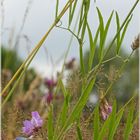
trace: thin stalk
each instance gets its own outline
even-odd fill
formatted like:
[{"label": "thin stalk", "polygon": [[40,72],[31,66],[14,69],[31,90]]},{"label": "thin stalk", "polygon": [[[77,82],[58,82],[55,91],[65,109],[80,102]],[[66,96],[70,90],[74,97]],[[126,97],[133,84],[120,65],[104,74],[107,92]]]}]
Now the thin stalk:
[{"label": "thin stalk", "polygon": [[[126,64],[130,59],[134,51],[132,51],[130,55],[128,57],[124,62],[120,68],[118,73],[116,77],[117,78],[119,76]],[[115,81],[111,82],[108,88],[102,98],[104,98],[110,90],[112,87]],[[88,117],[88,118],[86,122],[88,126],[88,123],[92,117],[93,113]],[[131,98],[129,102],[128,100],[128,103],[125,105],[128,106],[126,105],[135,97],[132,97],[132,99]],[[114,58],[113,56],[112,58]],[[124,108],[125,108],[125,107],[124,106]]]},{"label": "thin stalk", "polygon": [[118,32],[117,32],[109,46],[102,59],[104,58],[112,47],[117,37],[121,31],[127,21],[131,15],[133,11],[137,5],[139,1],[140,0],[136,0],[135,4],[133,6],[125,19],[120,28]]},{"label": "thin stalk", "polygon": [[[29,61],[27,65],[22,72],[15,83],[10,91],[4,100],[2,104],[2,108],[11,96],[16,87],[19,83],[20,79],[22,78],[26,71],[30,63],[34,57],[35,54],[34,54]],[[38,51],[37,49],[36,52]]]},{"label": "thin stalk", "polygon": [[138,94],[134,94],[127,102],[118,112],[117,115],[130,103],[136,96]]},{"label": "thin stalk", "polygon": [[105,97],[112,87],[115,82],[118,77],[119,79],[120,74],[121,74],[123,69],[129,61],[134,51],[132,51],[130,55],[128,57],[123,63],[120,68],[116,76],[115,80],[112,81],[114,82],[111,82],[108,88],[103,96],[103,99]]},{"label": "thin stalk", "polygon": [[[58,27],[63,29],[65,29],[69,31],[73,34],[71,35],[70,41],[69,41],[68,47],[67,49],[64,57],[64,62],[62,67],[62,70],[61,70],[61,75],[63,74],[63,71],[64,71],[64,66],[65,66],[66,58],[67,58],[74,37],[76,37],[76,39],[79,39],[77,38],[77,35],[74,34],[75,30],[76,30],[77,22],[80,15],[78,14],[77,18],[76,18],[76,20],[73,31],[70,30],[69,28]],[[57,125],[56,125],[55,133],[54,134],[56,134],[56,132],[58,131],[58,126],[59,125],[57,121]],[[56,93],[58,88],[56,89]],[[59,85],[56,86],[59,87]],[[55,139],[55,136],[54,136],[54,139]],[[80,13],[80,12],[77,12]],[[61,78],[61,76],[60,77]],[[81,9],[81,8],[80,8]],[[80,11],[80,10],[79,11]]]},{"label": "thin stalk", "polygon": [[5,92],[13,82],[22,70],[28,61],[32,56],[33,54],[35,57],[36,52],[37,54],[36,50],[40,50],[39,49],[42,45],[51,31],[55,26],[58,22],[61,17],[62,17],[69,7],[70,6],[70,2],[71,3],[75,0],[69,0],[61,12],[57,18],[51,26],[50,28],[39,42],[35,48],[33,50],[28,56],[27,58],[22,64],[12,78],[8,83],[4,89],[3,90],[1,94],[3,95]]}]

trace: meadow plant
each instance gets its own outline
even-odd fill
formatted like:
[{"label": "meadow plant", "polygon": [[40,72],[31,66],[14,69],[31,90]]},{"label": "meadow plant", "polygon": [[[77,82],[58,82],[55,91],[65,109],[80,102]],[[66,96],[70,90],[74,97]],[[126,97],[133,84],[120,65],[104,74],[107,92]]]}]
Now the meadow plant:
[{"label": "meadow plant", "polygon": [[[89,0],[68,0],[60,13],[59,9],[60,1],[56,0],[56,9],[54,22],[49,29],[19,68],[2,91],[1,95],[7,92],[6,96],[2,96],[2,116],[4,113],[2,128],[2,139],[13,140],[11,139],[22,140],[26,139],[47,140],[77,139],[80,140],[102,140],[106,139],[111,140],[123,139],[125,140],[134,138],[138,140],[138,135],[135,134],[136,128],[138,121],[138,111],[135,109],[137,104],[136,101],[137,93],[134,92],[133,96],[123,105],[119,106],[115,98],[112,97],[111,90],[114,85],[121,76],[126,65],[131,59],[133,54],[139,46],[139,34],[131,45],[132,51],[127,58],[123,58],[120,53],[123,40],[130,22],[133,18],[132,15],[133,11],[139,2],[139,0],[136,0],[122,24],[120,22],[119,14],[115,11],[116,23],[116,32],[110,44],[105,48],[105,45],[111,22],[114,15],[114,11],[112,11],[106,23],[99,8],[96,8],[99,21],[99,24],[94,37],[89,24],[88,17],[91,1]],[[73,70],[75,59],[73,57],[67,64],[66,61],[70,47],[68,46],[61,72],[59,74],[56,81],[52,78],[43,80],[38,75],[30,84],[28,91],[23,91],[17,88],[38,51],[48,36],[55,27],[67,31],[78,41],[80,66]],[[109,62],[111,62],[115,59],[121,61],[120,65],[108,80],[105,86],[100,82],[102,71],[104,76],[106,75],[103,71],[104,66]],[[98,91],[97,92],[99,99],[91,112],[85,118],[83,111],[87,103],[91,93],[96,87]],[[83,49],[86,32],[88,36],[90,48],[88,58],[88,63],[84,64],[84,54]],[[75,18],[75,11],[78,7],[77,4],[81,5],[79,14],[76,23],[76,27],[73,32],[72,30],[73,19]],[[64,71],[70,69],[73,71],[67,79],[66,85],[63,80],[64,75]],[[63,27],[62,17],[68,11],[68,26]],[[112,47],[116,54],[111,58],[106,59],[106,58]],[[41,84],[44,84],[48,90],[45,94],[40,91]],[[93,66],[95,59],[95,54],[99,55],[95,66]],[[14,121],[10,124],[11,113],[7,112],[12,112]],[[32,115],[32,119],[29,119],[28,113]],[[99,46],[97,52],[97,46],[99,40]],[[113,46],[116,42],[116,48]],[[19,91],[19,97],[17,95]],[[120,129],[122,133],[119,133]],[[133,136],[129,135],[133,133]]]}]

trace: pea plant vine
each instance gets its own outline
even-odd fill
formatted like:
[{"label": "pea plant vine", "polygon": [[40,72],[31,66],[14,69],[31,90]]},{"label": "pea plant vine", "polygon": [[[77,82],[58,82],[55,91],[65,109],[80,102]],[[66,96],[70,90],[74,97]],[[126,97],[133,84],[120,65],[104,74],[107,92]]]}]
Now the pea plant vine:
[{"label": "pea plant vine", "polygon": [[[23,99],[22,106],[28,102],[32,102],[30,112],[32,119],[26,121],[29,117],[22,119],[23,124],[18,126],[15,121],[14,125],[18,127],[18,132],[14,135],[17,135],[16,140],[29,139],[59,140],[66,139],[73,139],[84,140],[89,139],[98,140],[102,140],[106,139],[111,140],[118,139],[117,135],[123,121],[124,121],[123,131],[121,134],[121,139],[128,140],[138,119],[138,112],[135,108],[135,100],[138,96],[136,92],[123,106],[118,106],[118,102],[114,97],[110,103],[111,90],[115,84],[121,77],[127,65],[131,60],[133,55],[139,46],[139,34],[131,44],[132,51],[125,59],[121,55],[122,43],[127,33],[127,29],[133,18],[133,12],[138,4],[139,0],[134,1],[134,4],[121,24],[120,20],[119,13],[113,10],[108,17],[106,24],[102,13],[98,7],[96,7],[96,13],[98,16],[99,23],[94,35],[93,37],[92,27],[89,23],[88,16],[90,10],[92,10],[90,0],[68,0],[60,12],[59,9],[61,2],[56,0],[55,17],[54,21],[48,30],[14,74],[9,82],[6,84],[1,93],[2,100],[1,109],[6,110],[5,108],[10,107],[10,102],[15,102],[17,93],[16,91],[19,84],[25,76],[29,66],[47,38],[53,29],[54,30],[58,28],[67,32],[72,36],[65,54],[61,72],[58,74],[56,82],[53,78],[50,80],[46,78],[45,84],[48,90],[48,93],[43,100],[42,97],[37,100],[38,105],[34,106],[34,99],[30,99],[31,94],[28,92],[22,95]],[[72,97],[74,96],[73,91],[64,83],[63,78],[66,67],[66,61],[71,45],[72,39],[75,39],[78,43],[79,53],[79,60],[78,75],[75,70],[74,72],[79,79],[78,83],[80,83],[79,93],[75,99]],[[104,89],[100,88],[98,90],[98,95],[99,99],[95,106],[86,119],[83,119],[83,111],[91,93],[96,86],[103,67],[115,60],[119,61],[120,65],[117,69],[112,79]],[[116,31],[109,44],[106,46],[108,32],[114,16],[115,19],[116,27]],[[87,46],[84,43],[87,34],[88,38],[86,41],[89,43],[89,52],[86,64],[85,61],[83,48]],[[63,100],[61,101],[59,109],[57,110],[56,100],[59,92],[61,92]],[[62,17],[68,12],[67,21],[68,21],[66,26],[64,27]],[[115,55],[109,58],[106,57],[113,48]],[[67,64],[67,68],[72,68],[73,66],[74,59]],[[76,10],[80,10],[76,19],[74,20],[76,15]],[[97,58],[96,65],[93,65],[97,54]],[[75,137],[74,138],[69,136],[69,134]],[[72,80],[70,84],[75,83]],[[124,117],[127,112],[127,118]],[[77,88],[79,85],[74,84]],[[73,25],[75,25],[74,29],[72,29]],[[29,108],[27,107],[23,112]],[[23,116],[20,113],[19,116]],[[80,9],[78,6],[79,3]]]}]

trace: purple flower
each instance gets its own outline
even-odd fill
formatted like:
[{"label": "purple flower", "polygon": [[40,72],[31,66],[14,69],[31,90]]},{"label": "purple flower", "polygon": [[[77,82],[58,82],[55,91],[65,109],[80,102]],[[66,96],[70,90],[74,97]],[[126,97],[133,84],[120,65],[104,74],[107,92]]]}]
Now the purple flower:
[{"label": "purple flower", "polygon": [[34,127],[40,128],[38,127],[41,127],[43,125],[43,121],[37,111],[31,113],[32,115],[31,123],[35,126]]},{"label": "purple flower", "polygon": [[57,85],[57,80],[56,82],[53,78],[51,79],[46,78],[44,82],[45,84],[48,88],[48,89],[52,89],[53,88]]},{"label": "purple flower", "polygon": [[45,98],[44,96],[45,99],[45,103],[46,101],[48,105],[49,104],[52,102],[53,98],[53,95],[50,91],[49,93],[46,93]]},{"label": "purple flower", "polygon": [[23,123],[24,127],[22,128],[23,132],[24,133],[29,136],[33,134],[34,128],[33,123],[32,125],[31,121],[25,120]]},{"label": "purple flower", "polygon": [[103,120],[106,120],[109,116],[112,111],[112,106],[108,104],[108,103],[105,99],[104,102],[101,103],[100,108],[101,116]]},{"label": "purple flower", "polygon": [[22,128],[23,134],[24,132],[27,136],[31,136],[34,132],[38,131],[38,129],[42,127],[43,123],[43,121],[37,111],[35,111],[30,114],[32,114],[32,118],[31,121],[27,120],[26,119],[23,123],[24,127]]},{"label": "purple flower", "polygon": [[109,105],[108,108],[108,113],[110,114],[112,111],[112,106]]}]

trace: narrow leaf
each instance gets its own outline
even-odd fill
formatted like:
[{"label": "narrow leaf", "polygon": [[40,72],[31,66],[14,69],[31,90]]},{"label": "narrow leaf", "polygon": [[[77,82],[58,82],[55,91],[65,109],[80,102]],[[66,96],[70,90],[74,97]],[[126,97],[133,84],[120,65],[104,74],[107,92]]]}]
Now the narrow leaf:
[{"label": "narrow leaf", "polygon": [[94,138],[93,137],[94,140],[98,139],[99,131],[99,122],[100,124],[99,115],[99,106],[97,105],[95,109],[94,116],[94,122],[93,120],[94,124],[93,123],[94,128],[93,126],[94,130],[93,134]]},{"label": "narrow leaf", "polygon": [[48,114],[48,118],[47,127],[48,139],[51,140],[53,139],[53,134],[54,130],[53,125],[53,107],[51,105],[50,110]]},{"label": "narrow leaf", "polygon": [[88,36],[89,36],[90,48],[89,57],[88,68],[89,72],[91,70],[94,58],[95,50],[98,37],[99,31],[99,26],[96,32],[96,34],[93,42],[93,39],[92,34],[89,26],[87,22]]},{"label": "narrow leaf", "polygon": [[77,132],[78,140],[83,140],[82,136],[82,132],[81,131],[79,121],[76,127]]},{"label": "narrow leaf", "polygon": [[134,109],[134,105],[132,105],[129,111],[127,118],[127,120],[124,132],[124,140],[128,140],[129,138],[130,133],[132,132],[133,126],[133,121]]},{"label": "narrow leaf", "polygon": [[103,40],[101,45],[102,47],[101,46],[102,50],[103,51],[104,46],[108,32],[109,27],[111,22],[111,20],[113,16],[114,11],[111,12],[113,13],[111,13],[106,25],[104,31],[103,36]]},{"label": "narrow leaf", "polygon": [[116,47],[117,51],[117,55],[120,47],[119,45],[120,39],[120,31],[119,33],[120,26],[120,22],[118,13],[116,11],[116,18],[117,30],[118,34],[117,39],[117,49]]},{"label": "narrow leaf", "polygon": [[104,33],[104,23],[102,15],[99,9],[97,7],[97,11],[99,20],[99,24],[100,36],[100,42],[99,53],[98,56],[100,60],[102,53],[102,44]]},{"label": "narrow leaf", "polygon": [[123,30],[119,44],[120,47],[121,45],[123,40],[126,32],[127,30],[127,28],[132,18],[132,16],[131,16],[126,23]]},{"label": "narrow leaf", "polygon": [[115,115],[115,119],[114,122],[111,123],[113,123],[112,128],[109,134],[109,140],[113,140],[114,135],[116,132],[118,126],[122,117],[124,110],[122,109],[119,113],[118,115],[117,113],[117,119]]},{"label": "narrow leaf", "polygon": [[101,130],[100,131],[99,135],[97,140],[104,140],[104,138],[108,133],[108,129],[110,121],[110,117],[108,117],[108,118],[104,123]]},{"label": "narrow leaf", "polygon": [[56,0],[56,6],[55,19],[56,19],[58,15],[58,10],[59,4],[59,0]]},{"label": "narrow leaf", "polygon": [[83,47],[81,43],[80,44],[79,48],[80,58],[80,64],[82,75],[84,75],[85,71],[84,63],[83,52]]}]

